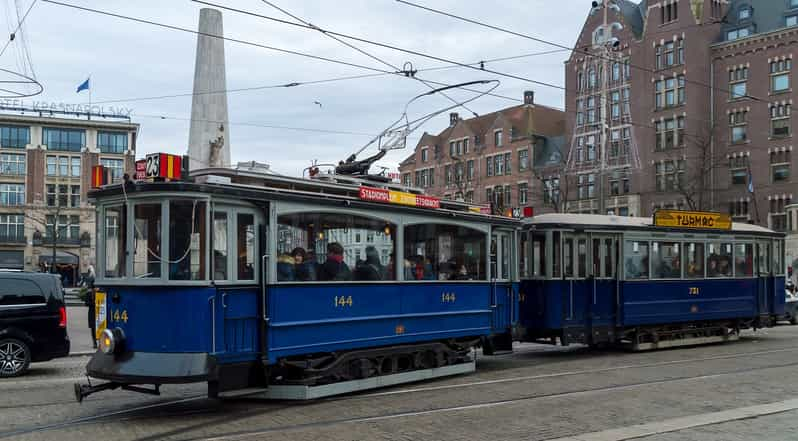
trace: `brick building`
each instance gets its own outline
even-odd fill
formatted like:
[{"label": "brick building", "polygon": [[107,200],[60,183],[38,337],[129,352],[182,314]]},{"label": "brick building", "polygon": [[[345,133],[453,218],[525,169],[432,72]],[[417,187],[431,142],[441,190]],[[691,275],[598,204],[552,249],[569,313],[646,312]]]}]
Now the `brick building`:
[{"label": "brick building", "polygon": [[[699,209],[730,212],[736,220],[758,223],[782,231],[786,228],[786,209],[798,189],[792,141],[791,105],[796,95],[792,62],[798,44],[798,0],[644,0],[636,3],[628,0],[609,0],[606,7],[600,5],[589,13],[573,53],[565,65],[566,89],[566,134],[570,148],[567,167],[573,174],[574,184],[569,191],[567,210],[577,212],[610,212],[648,216],[658,207]],[[619,149],[637,155],[638,163],[626,168],[595,167],[604,153],[610,162]],[[609,27],[604,25],[605,10]]]},{"label": "brick building", "polygon": [[495,209],[504,212],[509,209],[532,206],[545,211],[555,209],[559,199],[557,192],[559,185],[556,170],[562,163],[561,150],[564,144],[564,116],[563,111],[535,104],[533,92],[526,91],[524,95],[524,103],[473,118],[461,119],[457,113],[450,114],[450,126],[436,135],[424,133],[410,156],[400,163],[399,170],[403,185],[424,189],[427,194],[479,204],[492,204]]},{"label": "brick building", "polygon": [[28,109],[1,108],[0,117],[0,268],[34,270],[50,268],[53,258],[53,237],[55,236],[56,253],[55,264],[66,285],[73,285],[94,261],[95,251],[95,213],[85,197],[91,186],[90,173],[93,166],[101,164],[109,168],[115,180],[133,169],[138,125],[124,118],[69,112],[32,111]]}]

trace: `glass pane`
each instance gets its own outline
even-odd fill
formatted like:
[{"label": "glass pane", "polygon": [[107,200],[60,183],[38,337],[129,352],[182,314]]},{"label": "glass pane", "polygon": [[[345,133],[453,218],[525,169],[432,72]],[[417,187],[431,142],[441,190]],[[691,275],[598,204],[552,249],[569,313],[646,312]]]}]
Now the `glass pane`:
[{"label": "glass pane", "polygon": [[604,276],[607,277],[615,277],[615,272],[613,263],[616,252],[615,247],[616,247],[614,239],[605,239],[603,248],[604,252],[604,265],[605,269]]},{"label": "glass pane", "polygon": [[161,263],[162,259],[160,246],[162,242],[161,227],[161,203],[154,204],[139,204],[135,206],[134,213],[135,218],[134,245],[134,276],[138,278],[159,278],[161,275]]},{"label": "glass pane", "polygon": [[510,255],[510,243],[509,236],[505,234],[501,235],[502,252],[501,261],[501,279],[509,279],[510,277],[509,267]]},{"label": "glass pane", "polygon": [[770,245],[765,243],[757,243],[756,247],[758,256],[757,260],[758,264],[758,271],[760,275],[767,275],[770,271]]},{"label": "glass pane", "polygon": [[739,243],[735,245],[735,250],[734,254],[735,258],[735,273],[736,277],[749,277],[753,275],[753,244],[748,244]]},{"label": "glass pane", "polygon": [[553,278],[557,278],[561,277],[561,232],[553,232],[552,260],[553,270]]},{"label": "glass pane", "polygon": [[538,277],[545,277],[545,235],[535,235],[533,241],[532,257],[533,263],[533,276]]},{"label": "glass pane", "polygon": [[624,249],[624,267],[626,279],[630,280],[639,279],[647,279],[649,271],[649,261],[648,250],[649,246],[647,242],[633,241],[626,241]]},{"label": "glass pane", "polygon": [[124,205],[119,206],[109,207],[105,208],[105,252],[106,256],[105,261],[105,277],[114,278],[125,277],[126,231],[126,209]]},{"label": "glass pane", "polygon": [[573,265],[574,263],[573,254],[573,248],[574,242],[572,238],[568,238],[564,240],[563,249],[563,253],[564,277],[574,277],[574,273],[575,274]]},{"label": "glass pane", "polygon": [[782,242],[778,240],[773,242],[773,270],[774,274],[780,275],[784,274],[785,268],[784,269],[783,257]]},{"label": "glass pane", "polygon": [[527,267],[528,269],[529,267],[527,248],[529,245],[528,237],[529,239],[528,233],[522,232],[520,235],[520,241],[518,253],[519,253],[519,257],[518,261],[519,265],[518,270],[519,278],[524,279],[528,277]]},{"label": "glass pane", "polygon": [[237,250],[238,254],[237,267],[238,280],[254,280],[255,274],[255,234],[254,215],[250,214],[238,214],[237,219]]},{"label": "glass pane", "polygon": [[587,239],[578,239],[577,244],[577,264],[578,266],[577,277],[583,278],[586,277],[587,267]]},{"label": "glass pane", "polygon": [[170,201],[169,208],[170,239],[169,248],[169,259],[170,263],[169,280],[205,280],[205,276],[206,234],[205,202],[193,200]]},{"label": "glass pane", "polygon": [[[469,228],[448,225],[426,224],[409,226],[405,230],[405,263],[405,280],[483,280],[487,278],[485,268],[486,261],[485,256],[486,234]],[[507,242],[509,252],[509,237],[502,235],[494,235],[494,239],[500,238],[502,246]],[[509,263],[502,262],[502,270],[509,269]],[[491,260],[495,254],[495,249],[492,242]]]},{"label": "glass pane", "polygon": [[687,260],[687,265],[685,269],[685,278],[694,279],[699,279],[704,278],[704,243],[689,243],[685,245],[685,252]]},{"label": "glass pane", "polygon": [[706,267],[707,277],[711,278],[720,277],[732,277],[732,271],[731,263],[732,253],[732,245],[728,243],[707,243],[707,265]]},{"label": "glass pane", "polygon": [[592,239],[592,275],[595,277],[602,277],[603,275],[601,272],[602,269],[601,264],[601,239]]},{"label": "glass pane", "polygon": [[680,244],[675,242],[653,242],[651,255],[652,263],[652,278],[681,278]]},{"label": "glass pane", "polygon": [[224,280],[228,279],[227,269],[228,261],[228,218],[226,212],[214,212],[213,225],[213,277],[214,280]]}]

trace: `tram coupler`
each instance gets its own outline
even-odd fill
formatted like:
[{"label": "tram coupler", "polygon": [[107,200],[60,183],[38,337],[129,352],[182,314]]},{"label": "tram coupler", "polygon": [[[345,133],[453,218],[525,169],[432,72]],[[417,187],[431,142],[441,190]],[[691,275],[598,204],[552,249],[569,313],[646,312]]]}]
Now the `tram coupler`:
[{"label": "tram coupler", "polygon": [[146,394],[160,396],[160,385],[154,383],[153,388],[147,388],[135,385],[113,382],[109,382],[97,385],[74,383],[74,389],[75,397],[78,403],[82,403],[84,398],[95,393],[107,390],[112,390],[120,388],[124,390]]}]

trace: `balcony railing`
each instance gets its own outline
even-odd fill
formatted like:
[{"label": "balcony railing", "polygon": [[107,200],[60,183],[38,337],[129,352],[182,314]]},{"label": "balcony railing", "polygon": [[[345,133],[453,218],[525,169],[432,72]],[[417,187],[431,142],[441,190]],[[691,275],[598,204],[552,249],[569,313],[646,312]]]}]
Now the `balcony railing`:
[{"label": "balcony railing", "polygon": [[27,238],[23,235],[0,235],[0,244],[10,245],[9,244],[15,245],[18,244],[26,244]]}]

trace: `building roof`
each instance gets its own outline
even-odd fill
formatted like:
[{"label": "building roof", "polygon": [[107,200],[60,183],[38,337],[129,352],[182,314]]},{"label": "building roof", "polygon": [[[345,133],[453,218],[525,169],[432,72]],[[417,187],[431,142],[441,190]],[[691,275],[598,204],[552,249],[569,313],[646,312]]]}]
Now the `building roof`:
[{"label": "building roof", "polygon": [[639,4],[629,0],[618,0],[617,4],[618,4],[625,21],[632,29],[636,37],[639,38],[643,32],[646,13],[647,13],[647,0],[642,0]]},{"label": "building roof", "polygon": [[[731,0],[724,20],[720,41],[727,41],[728,32],[740,28],[749,28],[752,35],[765,33],[786,27],[786,17],[798,14],[798,8],[788,8],[789,2],[785,0]],[[750,18],[740,19],[739,11],[745,9],[750,9]]]}]

